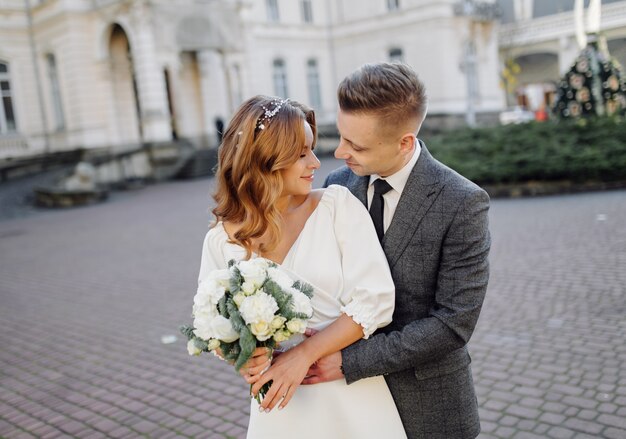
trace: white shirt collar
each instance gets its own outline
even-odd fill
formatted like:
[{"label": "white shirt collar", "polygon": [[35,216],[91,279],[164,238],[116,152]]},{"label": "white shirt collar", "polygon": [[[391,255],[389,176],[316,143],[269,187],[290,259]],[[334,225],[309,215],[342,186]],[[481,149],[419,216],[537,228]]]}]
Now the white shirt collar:
[{"label": "white shirt collar", "polygon": [[[394,190],[401,194],[405,187],[411,172],[417,161],[421,152],[421,148],[419,140],[416,139],[414,152],[410,160],[397,172],[389,176],[384,178]],[[374,183],[376,179],[383,178],[376,174],[371,174],[369,182],[370,187]]]}]

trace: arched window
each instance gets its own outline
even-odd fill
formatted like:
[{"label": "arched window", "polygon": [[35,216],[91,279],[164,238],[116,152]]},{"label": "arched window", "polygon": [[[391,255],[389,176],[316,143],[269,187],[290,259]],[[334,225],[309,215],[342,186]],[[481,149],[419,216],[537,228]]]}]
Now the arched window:
[{"label": "arched window", "polygon": [[301,0],[302,13],[303,21],[306,23],[312,23],[313,21],[312,3],[311,0]]},{"label": "arched window", "polygon": [[404,58],[403,51],[401,48],[394,48],[390,49],[388,54],[390,63],[391,62],[404,62]]},{"label": "arched window", "polygon": [[309,103],[313,108],[317,110],[321,109],[321,89],[318,68],[317,61],[314,59],[309,59],[307,62],[307,82],[309,98]]},{"label": "arched window", "polygon": [[274,91],[276,95],[284,98],[288,97],[287,72],[286,66],[284,60],[280,59],[273,60],[273,75]]},{"label": "arched window", "polygon": [[15,113],[13,107],[13,102],[9,72],[9,63],[0,60],[0,134],[3,134],[16,131]]}]

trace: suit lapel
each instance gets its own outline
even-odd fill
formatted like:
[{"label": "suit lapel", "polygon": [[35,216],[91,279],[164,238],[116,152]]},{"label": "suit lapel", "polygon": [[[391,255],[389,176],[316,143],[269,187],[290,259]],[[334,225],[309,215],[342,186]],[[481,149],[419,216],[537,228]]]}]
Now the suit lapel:
[{"label": "suit lapel", "polygon": [[411,238],[416,231],[422,219],[429,209],[443,187],[440,183],[440,170],[435,159],[431,156],[424,143],[420,141],[421,149],[419,158],[408,179],[390,225],[383,239],[382,244],[390,266],[393,267],[411,240]]}]

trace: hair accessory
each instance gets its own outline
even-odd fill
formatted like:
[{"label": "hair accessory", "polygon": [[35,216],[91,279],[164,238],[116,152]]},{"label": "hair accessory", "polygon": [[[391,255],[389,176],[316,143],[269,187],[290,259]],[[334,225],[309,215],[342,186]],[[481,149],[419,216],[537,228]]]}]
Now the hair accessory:
[{"label": "hair accessory", "polygon": [[261,106],[264,111],[263,115],[259,118],[256,125],[256,129],[261,130],[265,130],[265,123],[269,122],[269,120],[277,114],[283,106],[290,99],[276,99],[270,102],[270,106],[273,105],[273,108],[270,110],[264,105]]}]

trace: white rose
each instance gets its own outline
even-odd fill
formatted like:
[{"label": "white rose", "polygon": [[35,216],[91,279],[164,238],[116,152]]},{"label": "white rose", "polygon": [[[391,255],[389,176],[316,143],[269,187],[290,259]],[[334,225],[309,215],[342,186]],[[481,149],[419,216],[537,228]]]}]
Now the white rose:
[{"label": "white rose", "polygon": [[281,331],[276,331],[274,335],[273,334],[273,339],[278,343],[283,342],[289,339],[292,335],[289,331],[285,330],[279,330]]},{"label": "white rose", "polygon": [[243,282],[242,286],[241,284],[241,289],[245,295],[251,295],[255,292],[257,288],[255,284],[251,282]]},{"label": "white rose", "polygon": [[217,280],[209,277],[199,283],[196,295],[194,298],[194,303],[202,304],[206,303],[211,302],[215,304],[223,297],[226,291],[225,287],[220,284]]},{"label": "white rose", "polygon": [[260,341],[264,341],[271,337],[272,329],[269,324],[265,321],[259,321],[261,322],[254,323],[250,325],[250,330],[256,337]]},{"label": "white rose", "polygon": [[273,329],[280,329],[286,321],[287,320],[285,317],[279,316],[275,316],[270,323],[270,325],[272,328]]},{"label": "white rose", "polygon": [[313,315],[313,310],[311,304],[311,299],[303,293],[296,289],[292,288],[288,291],[292,294],[294,306],[293,307],[294,312],[298,313],[302,313],[310,317]]},{"label": "white rose", "polygon": [[288,322],[287,323],[287,328],[290,332],[295,333],[304,333],[307,327],[306,322],[300,319],[293,319]]},{"label": "white rose", "polygon": [[202,291],[198,286],[198,291],[194,297],[193,301],[195,306],[193,307],[198,306],[202,307],[212,305],[213,303],[212,297],[208,290],[209,289],[204,287]]},{"label": "white rose", "polygon": [[240,261],[237,266],[240,272],[243,277],[245,282],[249,282],[253,284],[257,287],[261,286],[265,280],[266,276],[266,268],[267,266],[264,260],[254,259],[249,261]]},{"label": "white rose", "polygon": [[268,294],[261,291],[251,296],[247,296],[243,301],[239,308],[240,313],[247,324],[257,323],[263,321],[268,322],[272,320],[276,311],[278,310],[278,306],[274,298]]},{"label": "white rose", "polygon": [[195,329],[193,331],[194,335],[199,338],[206,341],[213,337],[213,330],[210,322],[195,322],[194,320],[194,325]]},{"label": "white rose", "polygon": [[195,339],[190,339],[187,344],[187,348],[189,355],[199,356],[202,351],[197,345],[195,341]]},{"label": "white rose", "polygon": [[204,319],[209,320],[213,318],[219,314],[216,304],[210,303],[205,305],[203,304],[194,304],[192,308],[192,314],[195,318],[200,320]]},{"label": "white rose", "polygon": [[277,268],[270,267],[267,271],[269,277],[285,291],[289,291],[289,289],[293,286],[294,282],[288,275],[281,270]]},{"label": "white rose", "polygon": [[229,269],[223,269],[219,270],[214,270],[209,273],[208,278],[209,279],[215,280],[218,284],[226,289],[228,289],[230,285],[231,273]]},{"label": "white rose", "polygon": [[211,328],[211,323],[219,314],[215,306],[212,305],[208,306],[200,307],[194,304],[193,313],[194,318],[193,322],[193,326],[198,330],[198,334],[195,334],[200,338],[206,340],[210,338]]},{"label": "white rose", "polygon": [[220,347],[220,341],[216,339],[210,339],[208,343],[208,348],[211,352],[212,351]]},{"label": "white rose", "polygon": [[233,298],[234,303],[239,307],[241,306],[241,304],[245,298],[246,296],[246,295],[240,292],[241,293],[237,293]]},{"label": "white rose", "polygon": [[211,325],[215,338],[227,343],[235,341],[239,338],[239,333],[234,330],[230,321],[226,318],[220,315],[215,318],[211,323]]}]

